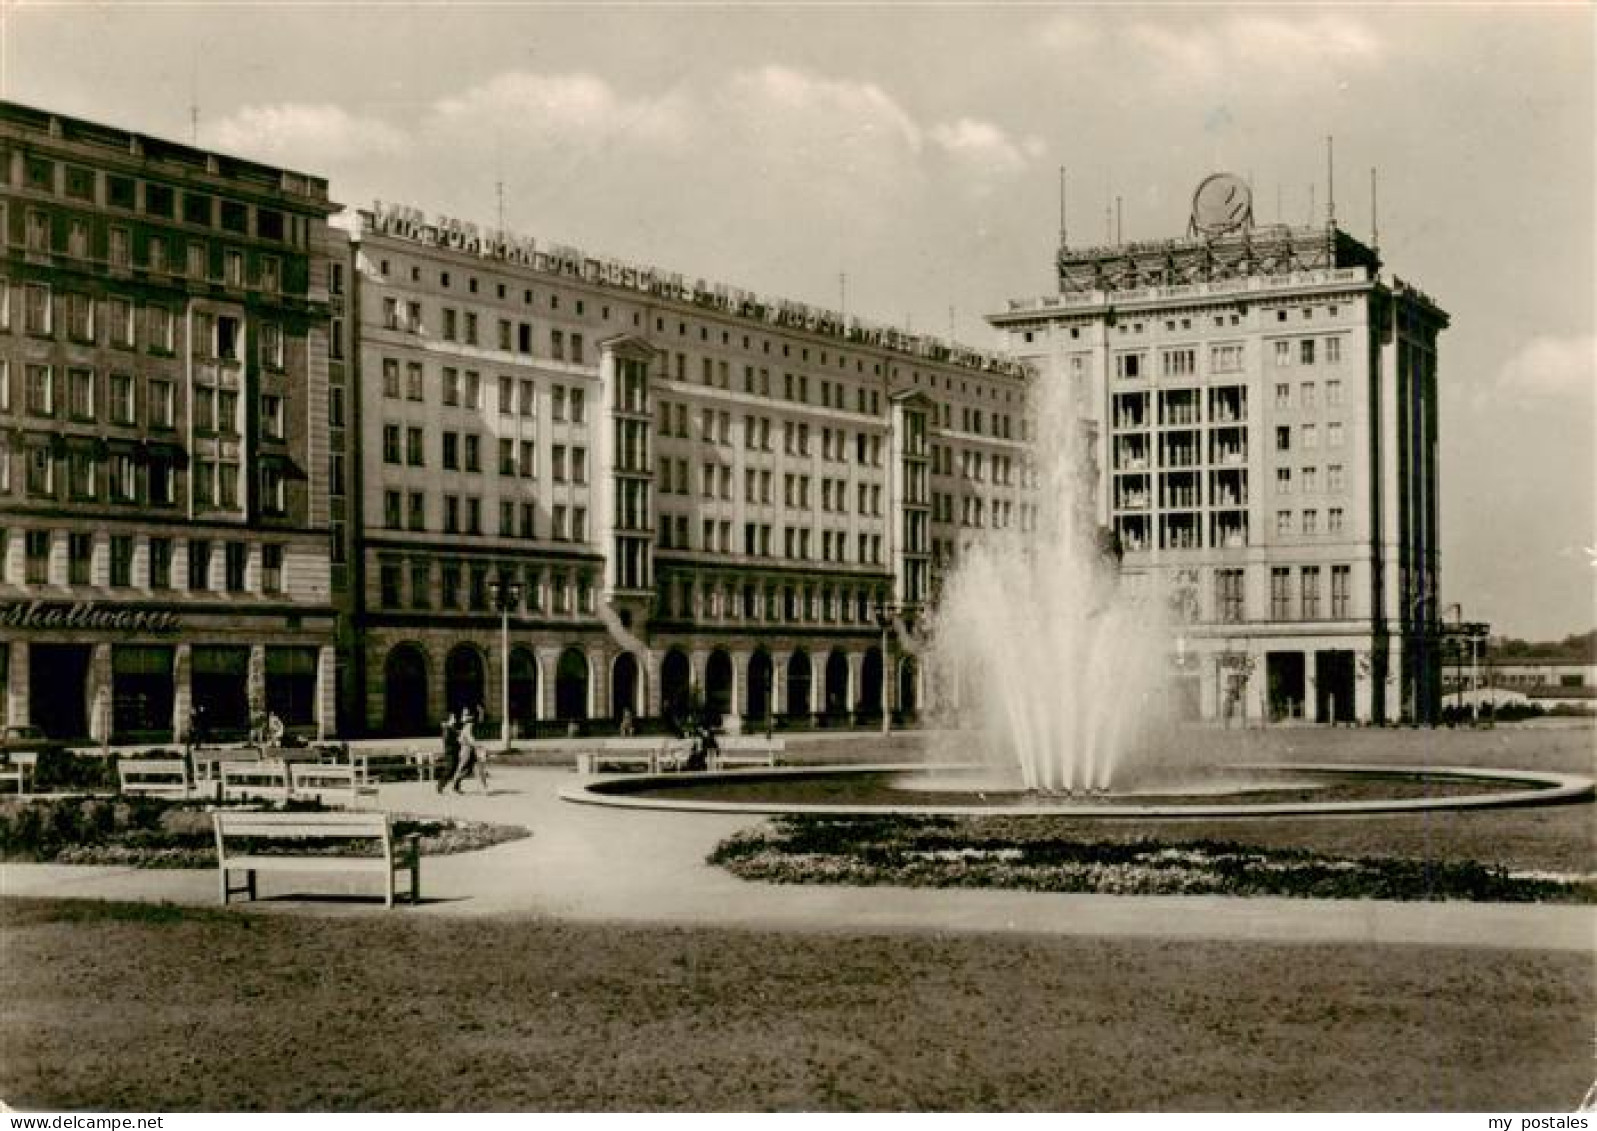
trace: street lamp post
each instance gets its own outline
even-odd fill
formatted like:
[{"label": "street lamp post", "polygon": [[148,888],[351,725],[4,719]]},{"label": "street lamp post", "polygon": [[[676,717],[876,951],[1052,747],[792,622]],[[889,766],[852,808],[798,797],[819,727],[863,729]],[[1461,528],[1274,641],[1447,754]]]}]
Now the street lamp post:
[{"label": "street lamp post", "polygon": [[890,666],[888,660],[889,632],[899,611],[898,606],[884,600],[877,603],[875,610],[876,621],[881,631],[881,646],[882,666],[880,695],[881,717],[881,734],[886,737],[891,731],[891,716],[889,708],[888,678]]},{"label": "street lamp post", "polygon": [[511,746],[509,612],[519,606],[522,591],[520,582],[502,576],[488,582],[487,591],[492,605],[500,613],[501,675],[501,751],[508,754]]}]

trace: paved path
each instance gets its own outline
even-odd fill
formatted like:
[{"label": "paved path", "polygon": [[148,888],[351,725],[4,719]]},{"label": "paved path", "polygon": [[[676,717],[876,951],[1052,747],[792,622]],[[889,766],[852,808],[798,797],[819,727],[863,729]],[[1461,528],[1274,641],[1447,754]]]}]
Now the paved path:
[{"label": "paved path", "polygon": [[[423,906],[394,913],[428,915],[524,914],[573,920],[840,931],[920,931],[1210,938],[1281,942],[1407,943],[1589,951],[1597,950],[1597,908],[1495,904],[1066,895],[998,891],[792,886],[745,882],[703,863],[707,853],[725,836],[758,820],[749,816],[620,810],[562,802],[556,792],[574,780],[570,770],[502,767],[493,770],[494,793],[441,797],[425,782],[384,785],[379,803],[389,810],[452,815],[526,826],[534,836],[479,852],[425,859],[422,868]],[[218,900],[215,869],[182,871],[48,865],[0,864],[0,895],[142,900],[213,906]],[[370,903],[306,902],[273,896],[328,888],[325,876],[304,884],[294,875],[261,876],[262,908],[313,914],[371,914]]]}]

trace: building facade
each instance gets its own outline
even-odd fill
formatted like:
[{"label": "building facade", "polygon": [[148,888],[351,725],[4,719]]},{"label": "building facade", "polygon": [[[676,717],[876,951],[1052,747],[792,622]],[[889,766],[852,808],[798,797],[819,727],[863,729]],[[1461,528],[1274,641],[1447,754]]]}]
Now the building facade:
[{"label": "building facade", "polygon": [[1190,713],[1213,719],[1344,721],[1434,721],[1439,710],[1441,653],[1438,596],[1437,336],[1449,319],[1424,293],[1384,273],[1377,251],[1328,223],[1322,227],[1254,226],[1243,182],[1223,176],[1208,179],[1195,195],[1192,227],[1184,239],[1058,251],[1059,294],[1013,302],[989,319],[1045,381],[1072,382],[1091,422],[1099,521],[1119,536],[1126,584],[1150,587],[1168,604],[1180,634],[1172,664]]},{"label": "building facade", "polygon": [[797,720],[825,724],[915,713],[921,696],[915,631],[940,571],[976,531],[1020,521],[1026,370],[1013,362],[787,302],[380,204],[361,214],[351,267],[358,375],[360,544],[352,574],[363,670],[361,728],[376,733],[420,733],[460,706],[486,707],[495,733],[507,673],[509,718],[520,734],[561,730],[580,720],[679,720],[704,706],[734,728]]},{"label": "building facade", "polygon": [[320,179],[9,103],[0,103],[0,698],[7,724],[34,724],[59,737],[136,741],[182,737],[196,705],[213,733],[243,732],[255,714],[271,709],[298,729],[328,733],[335,729],[335,658],[329,566],[329,257],[325,219],[335,210]]}]

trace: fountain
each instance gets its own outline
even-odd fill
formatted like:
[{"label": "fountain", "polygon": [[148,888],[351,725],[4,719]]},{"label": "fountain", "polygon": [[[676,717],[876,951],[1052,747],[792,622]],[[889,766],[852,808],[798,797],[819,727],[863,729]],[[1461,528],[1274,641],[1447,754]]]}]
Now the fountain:
[{"label": "fountain", "polygon": [[1526,771],[1374,765],[1232,765],[1238,745],[1233,735],[1180,733],[1169,716],[1168,661],[1172,640],[1164,596],[1143,577],[1121,576],[1119,555],[1096,525],[1085,395],[1080,387],[1044,384],[1032,408],[1042,442],[1035,445],[1036,506],[1008,530],[993,530],[966,550],[938,596],[925,655],[935,740],[927,762],[913,765],[818,767],[613,777],[586,781],[560,791],[567,800],[593,804],[715,812],[857,814],[985,814],[1001,811],[1098,819],[1217,818],[1386,813],[1592,801],[1597,792],[1587,777]]},{"label": "fountain", "polygon": [[1163,693],[1168,635],[1160,603],[1144,591],[1120,584],[1118,554],[1094,522],[1088,430],[1079,410],[1083,400],[1072,387],[1054,383],[1039,386],[1033,415],[1044,442],[1037,445],[1035,508],[1019,529],[999,531],[967,548],[944,586],[933,626],[928,671],[934,690],[934,715],[956,723],[975,719],[979,747],[990,765],[1015,774],[1026,789],[1043,795],[1110,791],[1130,752],[1147,747],[1169,697]]}]

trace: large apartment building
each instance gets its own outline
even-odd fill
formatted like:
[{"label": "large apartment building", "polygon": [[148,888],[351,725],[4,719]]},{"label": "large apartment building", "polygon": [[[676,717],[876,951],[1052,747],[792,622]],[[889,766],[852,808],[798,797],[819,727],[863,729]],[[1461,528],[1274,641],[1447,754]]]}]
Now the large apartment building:
[{"label": "large apartment building", "polygon": [[130,740],[184,733],[195,704],[213,731],[243,730],[254,713],[270,709],[299,728],[334,731],[334,657],[328,559],[328,261],[325,218],[334,210],[324,180],[11,103],[0,103],[0,697],[8,725],[32,723],[55,735]]},{"label": "large apartment building", "polygon": [[1440,684],[1437,504],[1437,338],[1449,319],[1421,290],[1383,273],[1378,252],[1335,226],[1254,225],[1246,184],[1223,175],[1207,179],[1195,195],[1191,228],[1183,239],[1059,250],[1057,295],[1014,301],[989,320],[1005,332],[1015,356],[1037,367],[1042,380],[1073,383],[1092,421],[1099,522],[1115,531],[1124,553],[1125,584],[1149,586],[1168,603],[1179,632],[1173,669],[1192,713],[1208,718],[1330,721],[1431,721],[1438,711]]},{"label": "large apartment building", "polygon": [[837,721],[914,713],[921,697],[915,630],[939,572],[977,530],[1021,522],[1027,371],[1013,362],[809,307],[513,236],[381,204],[360,214],[351,267],[358,357],[361,544],[353,598],[363,660],[361,722],[368,730],[403,734],[431,727],[444,711],[483,704],[496,717],[504,673],[500,612],[508,613],[509,717],[523,733],[586,719],[680,718],[701,702],[735,727],[782,719]]}]

